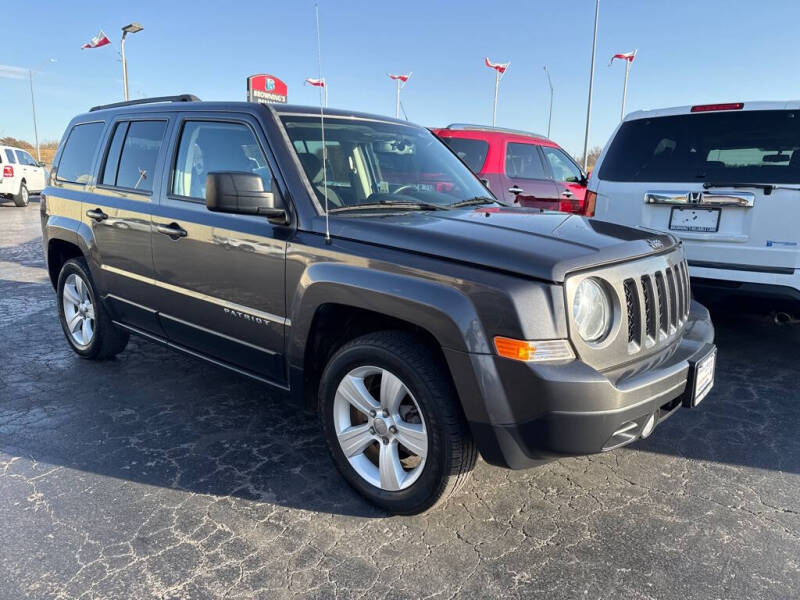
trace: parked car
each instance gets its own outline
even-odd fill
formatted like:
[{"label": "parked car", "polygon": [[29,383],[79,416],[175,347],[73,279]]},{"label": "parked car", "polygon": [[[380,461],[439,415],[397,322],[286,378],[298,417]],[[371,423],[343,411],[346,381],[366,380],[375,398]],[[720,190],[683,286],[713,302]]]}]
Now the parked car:
[{"label": "parked car", "polygon": [[[318,108],[233,102],[198,102],[194,97],[182,96],[99,107],[72,120],[57,150],[50,184],[41,196],[44,250],[65,337],[78,356],[101,361],[124,350],[131,332],[253,378],[317,410],[333,460],[347,481],[370,501],[395,513],[418,513],[449,497],[466,479],[480,452],[490,464],[521,469],[558,456],[608,451],[649,435],[657,424],[683,406],[696,406],[713,385],[715,349],[709,312],[691,300],[683,251],[676,237],[563,214],[502,205],[488,195],[477,177],[426,129],[399,120],[340,110],[326,110],[323,132]],[[449,185],[430,190],[426,173]],[[393,180],[383,178],[387,164]]]},{"label": "parked car", "polygon": [[615,223],[653,228],[679,236],[684,242],[695,287],[724,294],[747,294],[785,300],[796,306],[800,299],[800,121],[800,102],[742,102],[691,106],[636,112],[628,115],[613,134],[590,179],[589,194],[596,197],[596,217]]},{"label": "parked car", "polygon": [[2,168],[2,178],[0,178],[0,196],[13,200],[16,206],[23,207],[28,205],[30,193],[37,194],[44,189],[46,180],[46,171],[43,163],[38,163],[27,151],[10,146],[0,146],[0,168]]},{"label": "parked car", "polygon": [[517,130],[461,124],[451,124],[447,128],[431,130],[439,137],[477,174],[482,178],[497,197],[518,205],[592,216],[595,207],[585,202],[587,177],[580,166],[556,143],[541,135]]}]

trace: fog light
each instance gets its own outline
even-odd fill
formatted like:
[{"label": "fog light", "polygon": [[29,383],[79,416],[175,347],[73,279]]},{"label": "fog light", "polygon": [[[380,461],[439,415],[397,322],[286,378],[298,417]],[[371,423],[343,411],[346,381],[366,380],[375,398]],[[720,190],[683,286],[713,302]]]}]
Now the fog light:
[{"label": "fog light", "polygon": [[641,438],[647,438],[652,432],[655,426],[655,422],[656,418],[655,413],[652,413],[649,417],[641,431]]}]

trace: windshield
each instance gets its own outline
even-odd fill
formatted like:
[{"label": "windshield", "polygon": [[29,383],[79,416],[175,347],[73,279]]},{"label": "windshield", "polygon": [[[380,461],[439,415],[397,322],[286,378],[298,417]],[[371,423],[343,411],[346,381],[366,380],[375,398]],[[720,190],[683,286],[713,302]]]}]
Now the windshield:
[{"label": "windshield", "polygon": [[800,111],[753,111],[706,113],[634,120],[624,123],[610,146],[601,166],[599,175],[601,179],[613,181],[658,182],[724,182],[745,184],[750,183],[800,183]]},{"label": "windshield", "polygon": [[324,173],[320,121],[319,117],[286,115],[282,120],[290,139],[320,204],[324,205],[324,175],[327,176],[329,210],[356,208],[360,205],[396,204],[450,206],[480,198],[493,201],[489,193],[469,170],[428,130],[415,126],[376,121],[325,117],[326,168]]}]

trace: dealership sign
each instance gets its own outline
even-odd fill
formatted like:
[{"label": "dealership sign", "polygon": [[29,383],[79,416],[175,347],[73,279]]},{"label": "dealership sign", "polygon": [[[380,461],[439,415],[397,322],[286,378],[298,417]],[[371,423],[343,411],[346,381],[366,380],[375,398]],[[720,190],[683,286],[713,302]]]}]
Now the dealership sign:
[{"label": "dealership sign", "polygon": [[249,76],[247,82],[247,99],[251,102],[270,103],[287,103],[287,85],[280,79],[271,75],[265,74]]}]

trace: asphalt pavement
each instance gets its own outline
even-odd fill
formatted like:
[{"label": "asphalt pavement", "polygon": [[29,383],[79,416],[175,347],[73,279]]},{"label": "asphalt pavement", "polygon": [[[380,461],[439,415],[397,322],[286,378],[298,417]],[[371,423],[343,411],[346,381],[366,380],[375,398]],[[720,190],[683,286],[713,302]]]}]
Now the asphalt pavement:
[{"label": "asphalt pavement", "polygon": [[341,479],[328,456],[315,416],[285,401],[257,383],[137,338],[116,360],[98,364],[80,359],[69,349],[59,325],[54,294],[43,265],[37,201],[24,209],[0,203],[0,599],[53,598],[487,598],[788,599],[800,597],[800,326],[778,326],[759,314],[714,313],[719,349],[717,386],[696,410],[681,410],[645,440],[606,455],[564,459],[533,470],[506,471],[479,463],[466,489],[441,509],[419,517],[389,517],[364,502]]}]

